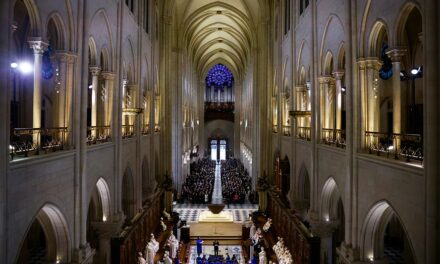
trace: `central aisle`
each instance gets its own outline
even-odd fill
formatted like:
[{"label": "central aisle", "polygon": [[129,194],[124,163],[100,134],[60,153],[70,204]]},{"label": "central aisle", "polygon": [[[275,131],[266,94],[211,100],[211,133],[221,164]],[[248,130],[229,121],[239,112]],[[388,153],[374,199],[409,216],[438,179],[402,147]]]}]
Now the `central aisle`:
[{"label": "central aisle", "polygon": [[212,203],[215,204],[222,204],[223,202],[222,192],[221,175],[221,163],[217,163],[216,165],[215,172],[215,177],[214,188],[212,198]]}]

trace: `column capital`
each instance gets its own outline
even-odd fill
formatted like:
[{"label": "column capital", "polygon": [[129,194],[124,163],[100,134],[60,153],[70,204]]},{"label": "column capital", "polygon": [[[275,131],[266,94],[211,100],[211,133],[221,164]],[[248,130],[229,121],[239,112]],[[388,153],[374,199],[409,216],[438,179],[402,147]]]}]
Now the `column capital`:
[{"label": "column capital", "polygon": [[94,76],[98,76],[101,72],[101,67],[97,66],[89,66],[89,69],[93,77]]},{"label": "column capital", "polygon": [[345,71],[343,70],[339,70],[337,71],[336,71],[332,73],[333,77],[337,80],[341,80],[345,73]]},{"label": "column capital", "polygon": [[311,229],[312,233],[321,237],[327,237],[331,236],[338,226],[339,226],[340,222],[338,221],[312,221],[310,222],[311,226]]},{"label": "column capital", "polygon": [[71,53],[72,52],[61,51],[57,51],[55,54],[55,58],[59,60],[60,62],[64,62],[70,64],[76,63],[75,62],[77,58],[77,54]]},{"label": "column capital", "polygon": [[109,238],[115,235],[120,231],[122,226],[124,222],[122,221],[117,221],[115,222],[92,222],[92,227],[95,228],[100,236]]},{"label": "column capital", "polygon": [[319,76],[318,79],[320,84],[329,83],[330,83],[335,80],[334,79],[332,76],[328,75],[323,75],[325,76]]},{"label": "column capital", "polygon": [[305,84],[301,84],[303,85],[297,85],[295,86],[295,90],[298,92],[303,92],[307,91],[307,88]]},{"label": "column capital", "polygon": [[368,69],[373,69],[379,71],[382,66],[383,63],[382,62],[379,58],[375,57],[369,57],[364,59],[365,68]]},{"label": "column capital", "polygon": [[114,80],[116,76],[117,75],[113,72],[107,71],[102,71],[101,74],[102,78],[106,80]]},{"label": "column capital", "polygon": [[127,83],[126,88],[131,90],[132,89],[137,89],[138,88],[138,84],[128,84]]},{"label": "column capital", "polygon": [[37,38],[29,38],[28,41],[30,48],[33,49],[35,55],[36,54],[43,54],[45,50],[46,50],[49,45],[49,44],[45,42],[40,38],[39,37]]},{"label": "column capital", "polygon": [[402,57],[407,53],[407,49],[398,47],[391,49],[389,49],[386,53],[388,56],[392,61],[393,62],[400,62]]}]

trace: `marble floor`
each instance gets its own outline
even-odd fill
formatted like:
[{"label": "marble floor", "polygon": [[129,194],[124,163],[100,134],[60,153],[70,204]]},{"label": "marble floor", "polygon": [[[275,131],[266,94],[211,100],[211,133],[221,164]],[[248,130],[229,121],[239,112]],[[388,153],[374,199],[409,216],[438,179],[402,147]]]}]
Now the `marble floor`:
[{"label": "marble floor", "polygon": [[[240,262],[241,254],[241,246],[237,245],[222,245],[222,241],[218,241],[220,242],[219,251],[219,255],[221,255],[225,256],[227,251],[231,259],[234,254],[238,262]],[[210,245],[203,245],[202,248],[202,254],[206,255],[207,258],[210,254],[214,256],[214,248],[211,243]],[[196,262],[197,255],[196,250],[196,246],[191,246],[191,248],[190,252],[191,252],[189,264],[195,264]]]}]

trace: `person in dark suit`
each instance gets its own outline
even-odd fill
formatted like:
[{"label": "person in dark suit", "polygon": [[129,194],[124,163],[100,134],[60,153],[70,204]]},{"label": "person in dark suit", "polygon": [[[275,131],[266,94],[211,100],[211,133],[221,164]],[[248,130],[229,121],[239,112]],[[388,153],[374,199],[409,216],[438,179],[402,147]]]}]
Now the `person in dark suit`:
[{"label": "person in dark suit", "polygon": [[217,240],[213,242],[214,250],[214,255],[217,256],[218,256],[219,247],[219,243]]}]

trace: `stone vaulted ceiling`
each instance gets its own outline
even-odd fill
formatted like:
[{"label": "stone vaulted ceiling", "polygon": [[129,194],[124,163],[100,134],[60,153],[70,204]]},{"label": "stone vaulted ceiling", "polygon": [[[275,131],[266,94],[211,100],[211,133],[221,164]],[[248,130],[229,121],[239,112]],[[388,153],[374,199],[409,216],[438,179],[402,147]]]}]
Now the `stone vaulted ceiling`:
[{"label": "stone vaulted ceiling", "polygon": [[180,28],[180,41],[192,59],[195,67],[200,76],[204,76],[214,64],[221,63],[227,66],[238,77],[242,75],[250,55],[253,46],[255,46],[255,21],[259,20],[260,0],[225,0],[221,1],[197,0],[176,0],[175,5],[177,13],[177,21]]}]

